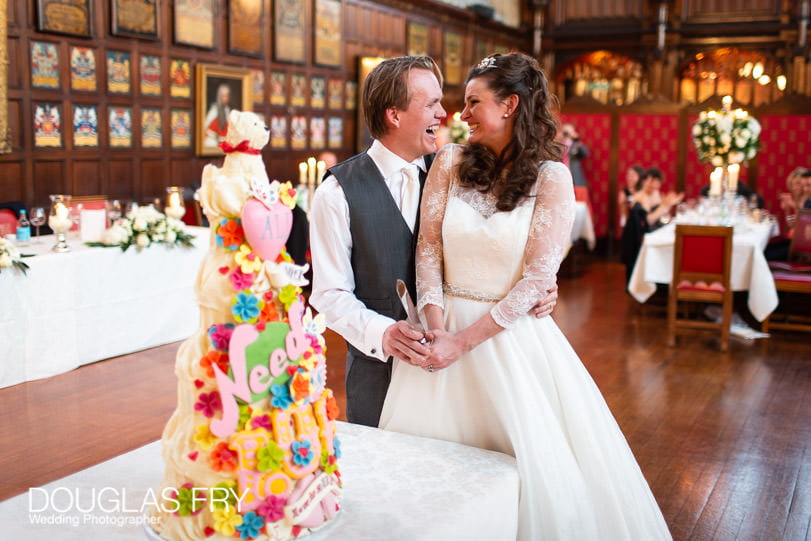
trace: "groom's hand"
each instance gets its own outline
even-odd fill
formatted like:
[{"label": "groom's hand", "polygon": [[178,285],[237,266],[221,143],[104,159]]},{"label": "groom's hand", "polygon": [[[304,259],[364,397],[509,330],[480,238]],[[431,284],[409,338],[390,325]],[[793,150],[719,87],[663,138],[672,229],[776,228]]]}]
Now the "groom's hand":
[{"label": "groom's hand", "polygon": [[424,337],[424,333],[414,329],[408,325],[405,321],[398,321],[387,328],[384,332],[382,340],[383,349],[386,356],[393,356],[417,367],[424,367],[427,363],[427,357],[431,351],[426,346],[420,342]]},{"label": "groom's hand", "polygon": [[533,315],[539,319],[550,315],[555,307],[558,296],[558,287],[556,283],[554,286],[547,291],[547,295],[537,304],[530,310]]}]

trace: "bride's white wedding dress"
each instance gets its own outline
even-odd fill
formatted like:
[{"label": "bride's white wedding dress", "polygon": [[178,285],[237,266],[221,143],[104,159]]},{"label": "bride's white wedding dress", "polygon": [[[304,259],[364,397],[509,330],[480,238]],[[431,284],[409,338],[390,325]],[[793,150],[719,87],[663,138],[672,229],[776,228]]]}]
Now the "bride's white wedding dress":
[{"label": "bride's white wedding dress", "polygon": [[574,204],[571,176],[563,164],[548,162],[541,167],[533,195],[511,212],[497,212],[492,199],[472,189],[458,186],[454,173],[461,147],[449,144],[437,155],[425,189],[417,264],[419,308],[429,303],[443,306],[447,331],[462,330],[489,311],[497,323],[506,328],[442,371],[431,373],[401,362],[396,364],[380,422],[382,428],[500,451],[516,457],[521,481],[518,538],[524,540],[648,540],[671,539],[665,521],[623,435],[589,374],[551,316],[539,320],[526,313],[552,283],[569,243]]}]

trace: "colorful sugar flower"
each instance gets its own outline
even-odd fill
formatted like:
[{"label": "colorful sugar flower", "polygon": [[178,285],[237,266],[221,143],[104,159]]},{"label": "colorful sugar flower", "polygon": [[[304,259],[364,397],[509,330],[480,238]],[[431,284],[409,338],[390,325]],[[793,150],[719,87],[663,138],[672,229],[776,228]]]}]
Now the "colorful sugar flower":
[{"label": "colorful sugar flower", "polygon": [[214,510],[212,514],[214,519],[214,529],[218,532],[228,537],[233,536],[236,532],[236,527],[242,525],[243,521],[243,517],[237,513],[236,506],[229,505],[223,508]]},{"label": "colorful sugar flower", "polygon": [[266,497],[265,501],[261,503],[257,509],[257,513],[263,516],[267,522],[274,522],[279,520],[284,517],[284,507],[286,504],[286,499],[275,495],[271,495]]},{"label": "colorful sugar flower", "polygon": [[294,463],[300,466],[307,466],[313,459],[313,453],[310,442],[305,440],[296,440],[291,444],[292,451],[292,455]]},{"label": "colorful sugar flower", "polygon": [[237,464],[237,453],[229,448],[227,442],[220,442],[209,455],[209,463],[212,469],[217,472],[222,471],[232,473],[235,471]]},{"label": "colorful sugar flower", "polygon": [[240,266],[243,273],[257,273],[262,267],[263,263],[260,257],[246,244],[242,244],[239,248],[235,255],[235,261]]},{"label": "colorful sugar flower", "polygon": [[212,325],[209,329],[209,336],[214,348],[221,351],[228,351],[231,336],[233,333],[234,325],[229,323],[227,324],[220,324]]},{"label": "colorful sugar flower", "polygon": [[217,391],[213,391],[209,393],[202,393],[198,396],[198,400],[194,406],[195,411],[200,411],[205,417],[210,418],[214,416],[214,414],[222,409],[222,404],[219,392]]},{"label": "colorful sugar flower", "polygon": [[232,312],[236,321],[247,323],[252,323],[256,321],[260,313],[260,300],[249,292],[245,291],[240,291],[236,296],[233,302]]},{"label": "colorful sugar flower", "polygon": [[284,452],[274,441],[270,441],[267,446],[260,448],[257,454],[257,469],[262,472],[267,471],[276,471],[280,469],[284,458]]},{"label": "colorful sugar flower", "polygon": [[285,409],[289,407],[293,402],[287,385],[271,385],[270,391],[273,396],[271,400],[271,404],[274,408]]},{"label": "colorful sugar flower", "polygon": [[235,218],[224,218],[220,223],[215,236],[217,244],[227,250],[232,251],[238,249],[244,240],[244,232],[239,220]]},{"label": "colorful sugar flower", "polygon": [[224,373],[228,373],[228,368],[229,358],[228,354],[221,351],[211,350],[200,359],[200,366],[206,371],[206,375],[210,378],[215,378],[215,373],[213,368],[215,364]]},{"label": "colorful sugar flower", "polygon": [[229,276],[231,282],[234,289],[238,291],[241,290],[246,290],[250,288],[254,281],[254,274],[247,274],[242,271],[241,267],[235,267]]},{"label": "colorful sugar flower", "polygon": [[252,539],[258,537],[262,528],[264,527],[265,521],[264,517],[253,511],[251,511],[243,515],[243,523],[235,528],[239,533],[241,539]]},{"label": "colorful sugar flower", "polygon": [[200,448],[204,450],[209,450],[217,442],[218,438],[211,432],[208,424],[201,424],[196,427],[194,438],[195,443],[197,443]]}]

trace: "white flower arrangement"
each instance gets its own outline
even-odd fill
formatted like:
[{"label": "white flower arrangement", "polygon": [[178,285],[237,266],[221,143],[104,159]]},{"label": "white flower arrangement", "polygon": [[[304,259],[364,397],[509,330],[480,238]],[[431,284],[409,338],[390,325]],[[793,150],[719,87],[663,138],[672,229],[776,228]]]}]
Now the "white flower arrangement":
[{"label": "white flower arrangement", "polygon": [[123,252],[133,245],[139,250],[149,247],[152,243],[160,243],[190,247],[194,238],[186,229],[184,222],[174,218],[168,217],[151,206],[138,207],[130,216],[120,218],[105,231],[100,242],[86,243],[91,246],[120,246]]},{"label": "white flower arrangement", "polygon": [[21,254],[14,243],[0,236],[0,272],[6,268],[13,268],[24,275],[29,267],[22,260],[23,257],[30,257],[27,255]]},{"label": "white flower arrangement", "polygon": [[698,120],[694,125],[692,131],[693,140],[701,162],[708,162],[717,167],[738,163],[755,157],[760,147],[759,137],[761,130],[759,122],[742,109],[729,110],[728,102],[725,102],[725,107],[720,111],[713,110],[701,112]]},{"label": "white flower arrangement", "polygon": [[461,120],[461,113],[458,112],[453,115],[451,120],[448,124],[449,134],[449,138],[453,143],[462,144],[466,143],[468,139],[470,130],[468,124]]}]

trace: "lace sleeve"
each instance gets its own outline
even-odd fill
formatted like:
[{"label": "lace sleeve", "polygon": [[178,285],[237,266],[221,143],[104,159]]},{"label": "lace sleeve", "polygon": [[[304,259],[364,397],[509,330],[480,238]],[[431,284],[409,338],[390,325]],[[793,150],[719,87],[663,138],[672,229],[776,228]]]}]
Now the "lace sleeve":
[{"label": "lace sleeve", "polygon": [[491,314],[496,323],[503,327],[508,327],[532,308],[556,282],[556,274],[569,246],[574,216],[575,203],[571,173],[566,166],[557,162],[546,162],[541,168],[537,185],[536,198],[528,237],[522,278],[513,287],[507,295],[492,308]]},{"label": "lace sleeve", "polygon": [[418,305],[418,310],[422,310],[426,305],[431,304],[444,308],[442,287],[443,279],[443,265],[442,224],[451,184],[454,160],[458,150],[458,145],[446,145],[438,153],[430,169],[423,192],[420,213],[420,226],[416,252],[416,274]]}]

